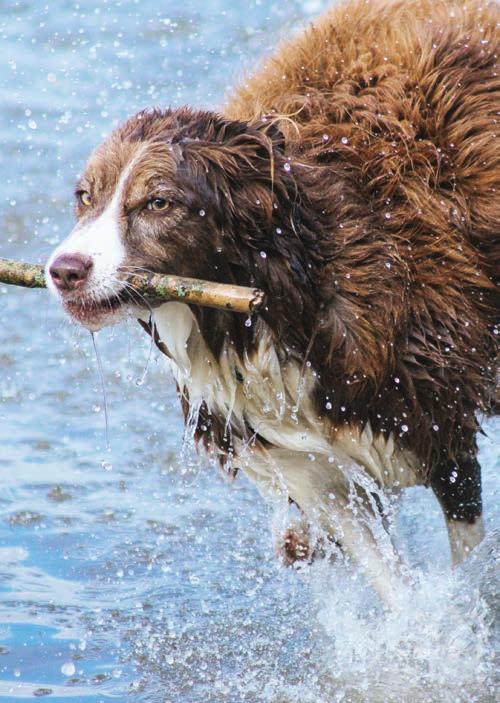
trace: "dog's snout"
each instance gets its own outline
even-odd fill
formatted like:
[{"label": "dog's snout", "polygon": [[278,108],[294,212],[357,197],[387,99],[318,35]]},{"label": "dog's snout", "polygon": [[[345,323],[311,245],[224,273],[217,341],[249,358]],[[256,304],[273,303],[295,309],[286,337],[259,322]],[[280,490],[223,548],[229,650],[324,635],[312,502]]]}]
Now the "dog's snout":
[{"label": "dog's snout", "polygon": [[91,258],[87,256],[79,254],[63,254],[56,257],[49,269],[49,273],[57,289],[62,292],[67,292],[76,290],[83,287],[88,278],[93,264]]}]

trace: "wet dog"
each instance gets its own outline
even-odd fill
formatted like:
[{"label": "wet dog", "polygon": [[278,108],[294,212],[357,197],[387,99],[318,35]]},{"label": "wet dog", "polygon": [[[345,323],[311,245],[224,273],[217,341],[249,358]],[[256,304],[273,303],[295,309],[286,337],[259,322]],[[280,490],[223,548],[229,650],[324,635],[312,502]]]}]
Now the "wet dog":
[{"label": "wet dog", "polygon": [[[230,470],[243,469],[264,494],[277,493],[290,500],[363,568],[374,587],[390,602],[400,581],[393,548],[383,529],[383,489],[425,484],[434,490],[446,517],[454,564],[482,539],[480,468],[477,459],[478,417],[492,408],[496,370],[498,303],[494,286],[499,274],[498,235],[500,230],[498,120],[500,105],[498,5],[479,1],[407,0],[392,2],[354,0],[329,11],[302,34],[283,46],[245,83],[220,114],[190,109],[147,110],[126,121],[93,153],[76,188],[76,228],[51,256],[46,269],[49,286],[73,318],[93,330],[136,315],[168,355],[185,416],[197,439]],[[126,285],[129,274],[144,270],[256,286],[267,293],[268,306],[254,318],[170,301],[151,312]],[[294,544],[301,544],[300,557],[308,552],[301,538],[288,535],[286,553],[294,559]]]}]

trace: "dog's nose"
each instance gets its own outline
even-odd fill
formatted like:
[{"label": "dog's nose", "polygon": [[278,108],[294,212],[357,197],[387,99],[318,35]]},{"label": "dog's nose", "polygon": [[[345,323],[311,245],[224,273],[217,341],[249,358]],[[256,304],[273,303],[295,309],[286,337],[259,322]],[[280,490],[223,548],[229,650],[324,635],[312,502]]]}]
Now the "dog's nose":
[{"label": "dog's nose", "polygon": [[57,289],[63,292],[73,291],[84,286],[93,265],[91,258],[80,254],[63,254],[56,257],[49,269],[50,275]]}]

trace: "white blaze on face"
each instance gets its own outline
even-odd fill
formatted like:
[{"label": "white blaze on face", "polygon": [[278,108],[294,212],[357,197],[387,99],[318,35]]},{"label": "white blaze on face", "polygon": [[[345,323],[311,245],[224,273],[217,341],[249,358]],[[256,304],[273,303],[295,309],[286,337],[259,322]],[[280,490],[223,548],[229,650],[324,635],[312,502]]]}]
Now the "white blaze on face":
[{"label": "white blaze on face", "polygon": [[88,256],[92,261],[92,268],[84,291],[77,291],[76,296],[69,293],[64,296],[65,301],[83,297],[97,301],[117,295],[123,287],[123,283],[117,279],[117,273],[125,258],[125,248],[122,241],[120,227],[120,221],[124,187],[128,176],[137,159],[136,157],[125,169],[119,179],[112,197],[102,213],[94,220],[76,225],[72,232],[53,252],[46,266],[46,278],[48,287],[59,299],[61,295],[52,281],[49,270],[56,258],[63,254]]}]

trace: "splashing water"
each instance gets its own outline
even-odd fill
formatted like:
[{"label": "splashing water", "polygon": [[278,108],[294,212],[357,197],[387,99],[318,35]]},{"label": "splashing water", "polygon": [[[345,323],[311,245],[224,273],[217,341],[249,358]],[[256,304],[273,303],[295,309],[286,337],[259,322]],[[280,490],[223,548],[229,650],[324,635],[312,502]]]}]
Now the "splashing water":
[{"label": "splashing water", "polygon": [[[304,608],[303,617],[311,618],[315,632],[314,661],[303,661],[310,668],[306,681],[295,685],[279,684],[273,686],[265,699],[274,703],[421,703],[451,703],[494,702],[498,684],[494,659],[497,642],[496,622],[499,608],[497,558],[500,541],[500,530],[492,529],[481,544],[463,564],[453,571],[449,568],[443,542],[438,544],[426,538],[428,502],[414,499],[422,489],[415,489],[404,497],[399,526],[404,533],[400,546],[411,563],[412,586],[407,585],[400,609],[390,612],[383,607],[358,570],[331,549],[330,557],[298,569],[312,600]],[[419,548],[426,547],[428,551],[418,553],[413,533],[415,517],[420,521]],[[283,529],[284,517],[281,512],[275,520],[274,527],[279,531]],[[435,559],[427,559],[436,547],[443,552]],[[441,515],[431,506],[431,524]]]},{"label": "splashing water", "polygon": [[[226,487],[214,470],[195,458],[189,433],[183,457],[179,452],[182,425],[172,384],[159,365],[153,362],[143,387],[132,382],[149,354],[149,340],[136,334],[131,343],[143,352],[133,360],[132,374],[125,373],[130,360],[119,335],[101,349],[111,415],[112,471],[97,470],[103,419],[87,411],[99,389],[86,382],[78,386],[82,365],[81,350],[69,357],[62,379],[59,364],[48,370],[50,383],[37,390],[36,403],[47,410],[39,429],[50,443],[48,450],[40,438],[26,445],[26,427],[16,425],[16,396],[4,405],[12,439],[4,443],[4,456],[16,458],[16,473],[0,464],[5,495],[0,508],[0,580],[6,589],[0,596],[0,699],[32,698],[34,690],[64,690],[81,701],[107,700],[143,702],[270,703],[492,703],[493,685],[494,552],[498,545],[497,458],[493,442],[483,438],[480,459],[483,466],[487,539],[461,568],[451,574],[444,522],[435,498],[423,489],[410,489],[402,495],[396,532],[416,583],[397,614],[387,614],[359,571],[341,559],[319,561],[298,570],[282,568],[274,556],[269,533],[271,518],[264,502],[243,478]],[[66,399],[59,425],[51,387],[54,382],[79,390]],[[60,669],[74,658],[76,671],[70,682]],[[68,359],[67,344],[57,343],[55,354]],[[274,517],[280,535],[288,515]],[[127,386],[108,373],[118,367]],[[500,426],[498,420],[486,425],[492,437]],[[95,368],[90,364],[85,378],[95,380]],[[165,401],[158,401],[158,388],[165,388]]]},{"label": "splashing water", "polygon": [[488,700],[493,693],[493,665],[491,647],[490,611],[487,599],[492,585],[488,577],[472,586],[471,570],[482,569],[491,546],[498,541],[498,535],[490,535],[472,562],[452,574],[436,570],[418,574],[416,585],[408,590],[406,603],[399,613],[387,613],[375,603],[356,575],[334,573],[323,565],[311,570],[309,581],[322,627],[320,662],[325,670],[339,686],[333,701],[401,702],[438,701],[442,703],[479,700]]}]

